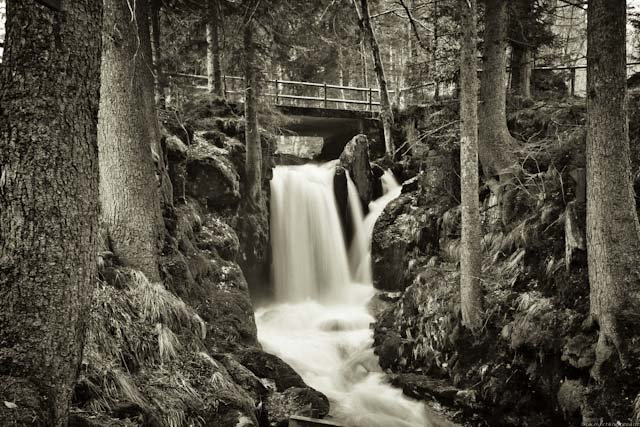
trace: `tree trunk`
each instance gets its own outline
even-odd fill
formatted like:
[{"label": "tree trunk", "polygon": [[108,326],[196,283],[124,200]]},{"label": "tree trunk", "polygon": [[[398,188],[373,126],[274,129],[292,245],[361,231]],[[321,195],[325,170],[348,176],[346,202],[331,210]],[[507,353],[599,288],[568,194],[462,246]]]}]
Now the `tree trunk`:
[{"label": "tree trunk", "polygon": [[395,149],[391,133],[394,120],[390,102],[385,74],[379,47],[373,28],[371,24],[368,0],[361,0],[361,11],[358,13],[361,14],[361,23],[363,31],[366,35],[372,54],[374,64],[374,68],[378,82],[380,98],[380,115],[383,125],[383,129],[385,141],[385,151],[388,156],[393,156]]},{"label": "tree trunk", "polygon": [[153,44],[150,29],[153,20],[148,13],[148,10],[153,10],[152,6],[148,8],[143,5],[137,9],[137,22],[146,23],[138,26],[138,37],[140,45],[139,53],[136,57],[137,62],[136,71],[140,73],[140,80],[144,95],[143,102],[145,117],[145,121],[151,140],[150,147],[154,164],[158,190],[158,197],[162,201],[162,209],[173,206],[173,188],[168,173],[166,154],[161,142],[162,137],[160,131],[155,98],[155,74],[153,70]]},{"label": "tree trunk", "polygon": [[98,213],[98,166],[96,138],[100,69],[100,32],[103,3],[90,0],[65,1],[63,12],[57,12],[33,2],[11,1],[7,2],[6,43],[0,76],[0,248],[0,403],[0,426],[67,426],[69,401],[81,362],[88,311],[96,277]]},{"label": "tree trunk", "polygon": [[519,96],[526,98],[531,98],[531,81],[533,66],[533,60],[530,47],[524,45],[513,43],[512,46],[512,56],[513,60],[511,66],[511,89],[513,94]]},{"label": "tree trunk", "polygon": [[258,120],[258,99],[260,90],[257,73],[257,56],[254,38],[255,24],[252,18],[245,25],[243,42],[245,58],[244,62],[245,94],[245,115],[246,125],[245,129],[246,151],[246,161],[245,165],[247,198],[248,206],[253,209],[260,209],[262,202],[262,191],[261,187],[262,179],[262,154]]},{"label": "tree trunk", "polygon": [[164,107],[165,99],[164,93],[166,85],[166,81],[161,64],[162,58],[160,40],[161,36],[160,31],[160,20],[159,16],[162,5],[162,0],[150,0],[151,4],[151,40],[153,63],[155,90],[155,103],[158,108]]},{"label": "tree trunk", "polygon": [[625,348],[633,335],[638,333],[637,327],[631,323],[639,305],[640,275],[640,228],[636,211],[632,185],[626,102],[626,2],[622,0],[590,0],[588,11],[588,53],[587,102],[588,110],[587,133],[587,245],[590,288],[590,312],[600,329],[596,353],[596,362],[592,372],[596,378],[602,379],[600,369],[603,363],[617,352],[624,367],[625,361]]},{"label": "tree trunk", "polygon": [[461,89],[460,100],[461,136],[460,153],[461,175],[461,269],[460,286],[462,319],[464,326],[473,331],[478,331],[482,325],[482,309],[483,305],[480,279],[481,269],[480,223],[479,208],[478,141],[477,86],[477,68],[476,53],[477,35],[476,0],[459,0],[461,12],[461,21],[462,35],[460,55],[460,83]]},{"label": "tree trunk", "polygon": [[[362,87],[366,88],[369,87],[368,76],[367,58],[365,51],[364,40],[361,40],[360,45],[360,51],[361,63],[362,83]],[[363,100],[367,101],[368,94],[367,92],[363,92]]]},{"label": "tree trunk", "polygon": [[208,88],[208,92],[220,98],[224,98],[224,85],[221,68],[220,50],[219,41],[219,27],[220,23],[219,14],[219,5],[217,0],[208,0],[208,15],[206,27],[207,53],[207,66]]},{"label": "tree trunk", "polygon": [[439,101],[440,95],[440,82],[436,74],[438,69],[438,44],[439,40],[438,13],[438,0],[434,0],[433,3],[434,28],[433,33],[433,40],[432,47],[433,45],[432,65],[432,71],[431,71],[435,85],[434,99]]},{"label": "tree trunk", "polygon": [[[342,50],[342,48],[339,44],[338,49],[338,55],[337,62],[338,60],[339,78],[339,85],[344,86],[348,85],[348,81],[345,80],[345,59]],[[346,94],[344,89],[340,89],[340,94],[342,101],[346,100]],[[347,104],[343,102],[341,105],[342,110],[348,108]]]},{"label": "tree trunk", "polygon": [[480,86],[481,107],[479,113],[480,117],[479,136],[479,154],[484,173],[487,178],[503,174],[505,170],[514,165],[513,140],[507,127],[506,114],[506,63],[507,59],[506,50],[507,9],[508,3],[500,0],[486,0],[483,62],[483,71]]},{"label": "tree trunk", "polygon": [[148,64],[145,59],[144,32],[137,29],[145,27],[145,3],[137,2],[134,20],[127,0],[104,0],[102,79],[98,132],[98,142],[100,166],[100,197],[102,218],[108,232],[113,252],[124,264],[140,270],[152,281],[159,280],[157,258],[163,237],[163,225],[152,153],[155,142],[149,116],[148,75]]}]

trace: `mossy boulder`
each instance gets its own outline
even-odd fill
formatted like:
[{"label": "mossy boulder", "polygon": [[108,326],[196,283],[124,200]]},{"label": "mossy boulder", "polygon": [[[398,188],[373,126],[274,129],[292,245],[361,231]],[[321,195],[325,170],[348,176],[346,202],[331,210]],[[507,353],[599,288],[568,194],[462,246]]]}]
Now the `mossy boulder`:
[{"label": "mossy boulder", "polygon": [[199,143],[189,147],[188,154],[185,165],[185,191],[187,195],[203,201],[209,206],[216,208],[232,208],[237,206],[240,201],[240,187],[239,176],[233,164],[229,159],[227,151],[214,146],[203,143]]}]

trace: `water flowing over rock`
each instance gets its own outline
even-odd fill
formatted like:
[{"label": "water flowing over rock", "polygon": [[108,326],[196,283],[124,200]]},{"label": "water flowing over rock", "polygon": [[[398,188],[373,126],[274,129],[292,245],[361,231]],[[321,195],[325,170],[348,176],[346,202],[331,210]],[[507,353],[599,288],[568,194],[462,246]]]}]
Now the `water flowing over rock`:
[{"label": "water flowing over rock", "polygon": [[272,223],[271,234],[272,240],[275,289],[276,298],[280,301],[298,301],[308,298],[317,298],[321,296],[330,298],[349,283],[350,277],[345,246],[341,238],[342,233],[333,192],[333,167],[302,166],[280,167],[275,169],[272,184]]},{"label": "water flowing over rock", "polygon": [[[272,184],[272,238],[277,304],[259,309],[256,313],[259,340],[266,352],[271,353],[288,363],[308,386],[326,395],[332,405],[328,416],[338,422],[353,427],[423,427],[430,424],[424,406],[403,396],[401,390],[389,386],[372,350],[372,331],[368,328],[373,320],[366,305],[375,292],[370,282],[370,238],[374,223],[386,204],[400,194],[400,187],[388,178],[389,194],[370,205],[370,214],[363,219],[360,196],[350,171],[344,173],[346,197],[354,230],[354,245],[348,258],[334,197],[334,164],[276,167]],[[276,365],[268,373],[248,366],[258,376],[276,376],[275,386],[281,394],[273,394],[266,403],[267,411],[278,413],[280,402],[286,402],[290,411],[315,409],[321,403],[309,389],[287,388],[285,392],[279,391],[293,384],[282,384],[283,380],[294,378],[285,372],[279,375],[274,372]],[[254,352],[251,357],[265,357]]]}]

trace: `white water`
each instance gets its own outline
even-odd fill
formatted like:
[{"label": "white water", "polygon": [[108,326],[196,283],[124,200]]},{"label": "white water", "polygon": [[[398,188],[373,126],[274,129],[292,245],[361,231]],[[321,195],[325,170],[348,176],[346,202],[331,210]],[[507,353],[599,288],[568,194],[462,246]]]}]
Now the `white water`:
[{"label": "white water", "polygon": [[403,396],[401,391],[387,384],[372,349],[372,332],[369,326],[373,319],[365,306],[374,293],[371,281],[369,249],[373,224],[385,205],[400,194],[400,188],[389,173],[385,178],[387,194],[370,205],[370,213],[364,220],[353,182],[348,181],[349,199],[354,225],[354,242],[350,252],[352,259],[348,261],[333,191],[333,165],[276,167],[272,183],[272,239],[274,262],[274,275],[277,304],[257,311],[256,316],[259,339],[265,350],[284,359],[301,375],[307,384],[328,396],[331,402],[331,418],[349,427],[422,427],[430,425],[424,405]]}]

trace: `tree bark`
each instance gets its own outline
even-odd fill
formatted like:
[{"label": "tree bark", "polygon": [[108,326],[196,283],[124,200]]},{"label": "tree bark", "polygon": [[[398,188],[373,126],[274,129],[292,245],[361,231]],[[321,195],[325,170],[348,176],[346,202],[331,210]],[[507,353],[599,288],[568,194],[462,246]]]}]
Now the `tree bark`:
[{"label": "tree bark", "polygon": [[383,129],[385,141],[385,151],[388,156],[394,156],[395,148],[392,137],[392,130],[394,118],[390,102],[383,64],[379,47],[371,22],[368,0],[361,0],[361,11],[359,11],[356,5],[363,31],[367,38],[369,46],[371,50],[374,64],[374,68],[378,82],[380,98],[380,115],[383,125]]},{"label": "tree bark", "polygon": [[221,68],[220,50],[219,41],[219,28],[220,24],[219,13],[219,4],[217,0],[208,0],[208,14],[206,28],[207,52],[207,66],[208,88],[209,93],[214,95],[220,98],[224,98],[224,85]]},{"label": "tree bark", "polygon": [[63,12],[56,12],[35,2],[9,1],[7,5],[7,35],[0,77],[0,302],[0,403],[0,426],[67,426],[70,397],[81,362],[86,324],[96,273],[98,215],[98,167],[96,133],[99,92],[101,39],[102,3],[90,0],[65,1]]},{"label": "tree bark", "polygon": [[531,80],[533,68],[533,60],[531,50],[529,47],[521,44],[513,43],[512,46],[512,56],[513,60],[511,66],[511,90],[514,95],[520,96],[526,98],[531,98]]},{"label": "tree bark", "polygon": [[253,209],[259,209],[262,204],[262,154],[258,120],[258,99],[260,90],[257,73],[257,55],[254,39],[255,23],[252,17],[245,25],[243,38],[245,59],[244,58],[245,98],[245,115],[246,125],[245,129],[246,151],[246,160],[245,165],[247,198],[248,206]]},{"label": "tree bark", "polygon": [[480,280],[481,270],[480,222],[479,209],[478,143],[477,83],[477,68],[476,53],[477,35],[476,0],[459,0],[461,15],[461,23],[462,35],[460,55],[460,102],[461,136],[460,151],[461,173],[461,269],[460,286],[462,319],[463,325],[473,331],[478,331],[482,326],[482,314],[483,300]]},{"label": "tree bark", "polygon": [[514,165],[513,140],[507,127],[506,114],[506,33],[508,16],[507,12],[508,2],[497,0],[487,0],[485,11],[485,24],[483,62],[483,71],[480,86],[481,107],[479,113],[480,117],[479,136],[479,155],[485,177],[491,177],[503,174],[505,170]]},{"label": "tree bark", "polygon": [[602,379],[600,373],[601,365],[617,352],[623,367],[626,361],[626,347],[632,336],[638,333],[637,328],[632,326],[632,317],[636,315],[639,302],[640,280],[640,227],[635,207],[631,172],[626,100],[626,2],[622,0],[590,0],[588,9],[587,146],[587,245],[590,288],[590,314],[600,327],[599,338],[596,350],[596,363],[592,371],[594,377]]},{"label": "tree bark", "polygon": [[108,231],[113,252],[124,264],[140,270],[152,281],[159,280],[157,258],[164,236],[159,194],[152,153],[155,144],[148,103],[152,102],[148,90],[148,63],[145,57],[145,44],[143,27],[147,27],[145,2],[136,2],[135,17],[131,17],[128,0],[104,0],[103,48],[101,74],[102,80],[98,132],[98,142],[100,166],[100,198],[102,219]]}]

